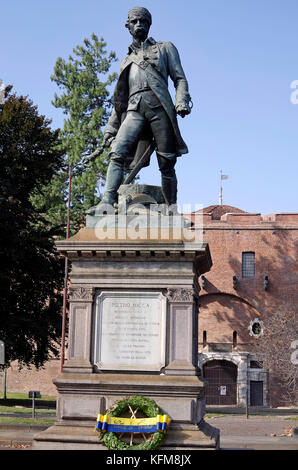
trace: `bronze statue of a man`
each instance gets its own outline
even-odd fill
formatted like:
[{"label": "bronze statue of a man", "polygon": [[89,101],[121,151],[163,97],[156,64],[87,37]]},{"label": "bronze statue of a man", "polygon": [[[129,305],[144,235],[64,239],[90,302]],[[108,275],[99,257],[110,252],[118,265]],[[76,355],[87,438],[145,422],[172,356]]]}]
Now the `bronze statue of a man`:
[{"label": "bronze statue of a man", "polygon": [[[133,41],[129,48],[128,55],[121,61],[119,78],[114,91],[114,107],[105,131],[103,145],[110,146],[110,156],[105,189],[101,203],[114,204],[117,198],[117,190],[123,181],[124,171],[133,168],[151,144],[151,150],[146,161],[142,166],[149,166],[150,154],[155,148],[162,177],[161,186],[166,201],[168,205],[176,204],[177,196],[177,183],[175,167],[177,157],[188,152],[187,147],[181,136],[177,121],[177,114],[183,117],[190,113],[190,98],[187,81],[182,67],[177,49],[171,42],[157,42],[148,35],[152,20],[150,12],[146,8],[136,7],[129,11],[126,26],[133,37]],[[176,90],[176,103],[174,107],[168,88],[168,79],[169,75],[173,82]]]}]

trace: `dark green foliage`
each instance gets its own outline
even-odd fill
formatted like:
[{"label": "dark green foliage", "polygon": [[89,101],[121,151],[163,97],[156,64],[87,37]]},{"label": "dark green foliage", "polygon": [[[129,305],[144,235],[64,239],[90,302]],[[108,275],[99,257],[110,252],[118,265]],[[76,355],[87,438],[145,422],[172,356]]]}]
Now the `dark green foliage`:
[{"label": "dark green foliage", "polygon": [[[74,56],[69,56],[68,61],[58,57],[51,80],[57,84],[61,92],[59,97],[56,93],[52,103],[56,108],[61,108],[66,116],[63,128],[60,135],[62,148],[73,166],[71,196],[71,234],[75,233],[84,222],[85,210],[99,202],[100,198],[100,187],[96,188],[97,181],[103,186],[107,164],[107,152],[100,156],[84,171],[77,165],[83,157],[91,153],[101,145],[103,134],[102,130],[106,125],[111,109],[111,101],[109,86],[118,78],[115,73],[109,74],[109,70],[113,62],[117,60],[114,52],[110,52],[107,56],[106,44],[102,38],[98,39],[96,35],[92,34],[90,39],[84,39],[84,45],[74,47],[73,52]],[[52,187],[54,191],[52,198],[57,194],[60,199],[51,207],[57,209],[47,213],[50,221],[57,226],[66,225],[66,212],[65,208],[68,194],[68,164],[66,170],[56,177]]]},{"label": "dark green foliage", "polygon": [[52,131],[49,126],[50,121],[38,113],[37,108],[25,97],[12,94],[11,87],[7,87],[5,101],[0,107],[0,160],[1,164],[0,185],[0,337],[5,343],[6,363],[16,359],[22,364],[40,366],[53,354],[59,353],[53,343],[59,340],[61,333],[61,290],[63,286],[63,272],[64,262],[58,255],[55,249],[52,228],[41,212],[36,211],[32,201],[32,195],[36,194],[49,184],[63,163],[62,151],[57,148],[59,131]]}]

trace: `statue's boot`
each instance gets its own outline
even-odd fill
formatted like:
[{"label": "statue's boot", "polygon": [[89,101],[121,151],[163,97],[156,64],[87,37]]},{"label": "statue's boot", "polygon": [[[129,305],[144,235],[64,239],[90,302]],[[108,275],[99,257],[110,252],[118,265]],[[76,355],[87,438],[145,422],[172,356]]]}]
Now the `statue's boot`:
[{"label": "statue's boot", "polygon": [[111,159],[108,168],[107,173],[105,190],[101,202],[97,205],[92,207],[86,211],[87,214],[92,215],[108,213],[112,213],[111,207],[113,207],[117,200],[117,191],[122,182],[124,174],[122,161],[121,163],[116,160]]},{"label": "statue's boot", "polygon": [[[162,189],[165,200],[168,206],[169,206],[168,213],[169,216],[180,216],[182,215],[178,212],[177,201],[177,180],[176,175],[170,177],[164,176],[162,176]],[[194,225],[194,223],[185,219],[184,221],[185,227],[190,227]]]},{"label": "statue's boot", "polygon": [[169,207],[169,215],[173,215],[178,214],[177,203],[177,180],[176,175],[170,177],[162,175],[162,190],[166,203]]}]

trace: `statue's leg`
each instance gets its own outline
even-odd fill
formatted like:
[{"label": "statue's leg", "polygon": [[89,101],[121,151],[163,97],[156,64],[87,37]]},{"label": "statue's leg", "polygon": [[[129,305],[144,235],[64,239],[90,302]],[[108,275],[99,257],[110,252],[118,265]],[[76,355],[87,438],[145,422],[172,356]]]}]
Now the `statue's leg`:
[{"label": "statue's leg", "polygon": [[128,111],[124,120],[120,127],[116,137],[111,146],[110,160],[107,172],[105,190],[101,201],[98,205],[91,208],[86,212],[89,214],[94,214],[103,210],[105,211],[107,205],[113,205],[117,200],[117,191],[123,180],[124,172],[124,166],[125,158],[131,153],[140,134],[145,124],[145,119],[139,112],[133,111]]},{"label": "statue's leg", "polygon": [[[177,202],[177,180],[175,171],[176,157],[175,137],[172,125],[164,109],[160,105],[160,107],[148,110],[147,117],[150,123],[153,135],[157,145],[157,152],[156,150],[159,168],[161,172],[161,181],[162,189],[166,203],[170,206],[175,206]],[[175,212],[177,208],[173,207],[173,212]]]},{"label": "statue's leg", "polygon": [[175,169],[176,159],[176,155],[171,155],[165,156],[161,155],[157,152],[158,163],[161,173],[162,189],[166,203],[170,206],[176,205],[177,201],[177,179]]},{"label": "statue's leg", "polygon": [[123,179],[123,172],[124,160],[122,156],[112,153],[110,156],[110,161],[107,172],[105,190],[101,202],[95,206],[91,207],[85,212],[90,215],[100,215],[108,213],[113,213],[113,207],[116,200],[117,195],[117,191]]},{"label": "statue's leg", "polygon": [[120,127],[116,137],[111,146],[110,162],[107,173],[106,186],[103,198],[103,200],[106,200],[115,202],[117,195],[117,191],[123,179],[123,172],[125,159],[132,151],[145,123],[144,117],[138,111],[128,111],[124,120]]},{"label": "statue's leg", "polygon": [[117,191],[123,179],[124,169],[123,171],[124,163],[124,157],[113,152],[110,157],[110,161],[107,172],[105,189],[102,200],[101,202],[107,204],[112,204],[112,205],[116,202],[117,196]]}]

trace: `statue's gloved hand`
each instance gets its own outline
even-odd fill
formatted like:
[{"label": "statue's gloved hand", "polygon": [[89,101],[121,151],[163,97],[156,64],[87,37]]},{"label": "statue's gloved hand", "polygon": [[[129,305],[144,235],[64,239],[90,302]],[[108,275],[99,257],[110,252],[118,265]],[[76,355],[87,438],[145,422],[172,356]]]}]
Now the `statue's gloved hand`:
[{"label": "statue's gloved hand", "polygon": [[175,108],[176,109],[176,113],[180,115],[183,118],[191,112],[191,107],[186,103],[180,103],[182,104],[177,104]]}]

